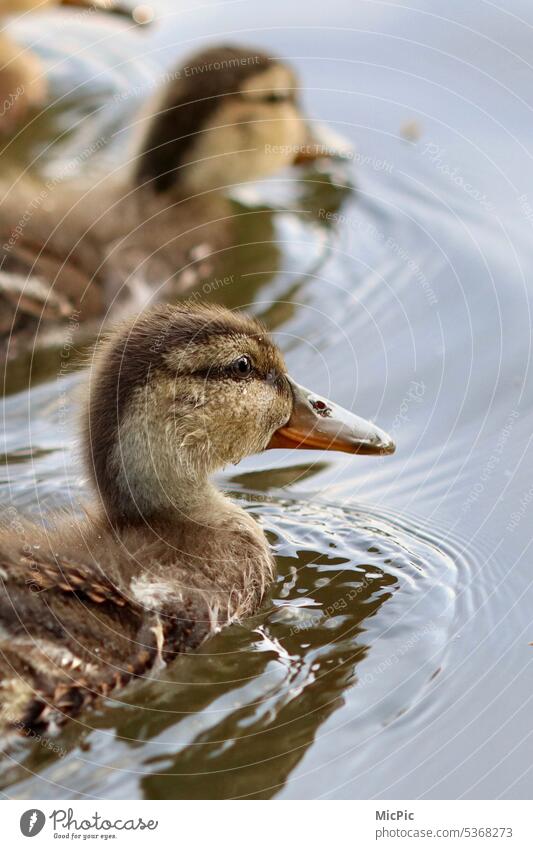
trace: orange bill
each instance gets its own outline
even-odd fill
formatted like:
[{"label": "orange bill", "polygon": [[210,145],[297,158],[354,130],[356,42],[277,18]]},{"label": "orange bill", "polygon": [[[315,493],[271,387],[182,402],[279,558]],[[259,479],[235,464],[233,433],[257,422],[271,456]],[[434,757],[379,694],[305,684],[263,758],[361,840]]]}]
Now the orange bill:
[{"label": "orange bill", "polygon": [[287,423],[275,432],[267,448],[292,448],[339,451],[356,454],[378,455],[394,453],[395,445],[389,435],[370,422],[356,415],[300,386],[288,378],[293,396],[293,411]]},{"label": "orange bill", "polygon": [[309,127],[307,136],[303,144],[299,146],[294,159],[294,165],[303,165],[320,159],[331,158],[331,153],[326,144],[322,143]]},{"label": "orange bill", "polygon": [[326,158],[333,159],[352,159],[354,154],[352,147],[344,138],[333,132],[327,127],[321,124],[313,123],[308,123],[307,128],[306,137],[303,144],[299,147],[294,159],[294,164],[299,165],[304,165],[313,161]]}]

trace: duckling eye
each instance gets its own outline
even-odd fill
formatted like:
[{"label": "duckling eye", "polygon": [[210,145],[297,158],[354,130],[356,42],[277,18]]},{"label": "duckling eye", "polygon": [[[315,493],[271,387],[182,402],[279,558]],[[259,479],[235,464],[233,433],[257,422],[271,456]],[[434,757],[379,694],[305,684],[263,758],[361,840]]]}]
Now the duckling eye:
[{"label": "duckling eye", "polygon": [[233,362],[231,367],[233,374],[239,378],[247,378],[251,373],[253,369],[252,362],[249,356],[243,355]]},{"label": "duckling eye", "polygon": [[269,92],[263,99],[265,103],[273,104],[278,103],[286,102],[289,98],[289,94],[282,92]]}]

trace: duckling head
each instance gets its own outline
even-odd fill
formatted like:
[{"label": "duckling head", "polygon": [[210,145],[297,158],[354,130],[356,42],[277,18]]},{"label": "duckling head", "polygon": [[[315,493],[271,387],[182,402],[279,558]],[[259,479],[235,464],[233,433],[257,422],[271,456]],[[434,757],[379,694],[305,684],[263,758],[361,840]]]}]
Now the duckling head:
[{"label": "duckling head", "polygon": [[195,55],[182,67],[171,73],[172,78],[150,115],[149,128],[141,146],[135,177],[136,184],[147,184],[158,193],[177,186],[184,192],[196,193],[229,186],[267,176],[300,159],[301,150],[307,146],[312,135],[299,103],[297,77],[289,66],[260,52],[229,46],[213,47]]},{"label": "duckling head", "polygon": [[387,435],[371,424],[296,385],[287,374],[283,357],[260,323],[244,315],[213,306],[161,305],[118,328],[97,350],[92,364],[83,434],[85,463],[108,518],[117,525],[192,513],[200,507],[207,491],[213,492],[207,477],[214,471],[270,447],[320,448],[358,453],[390,453],[395,447]]}]

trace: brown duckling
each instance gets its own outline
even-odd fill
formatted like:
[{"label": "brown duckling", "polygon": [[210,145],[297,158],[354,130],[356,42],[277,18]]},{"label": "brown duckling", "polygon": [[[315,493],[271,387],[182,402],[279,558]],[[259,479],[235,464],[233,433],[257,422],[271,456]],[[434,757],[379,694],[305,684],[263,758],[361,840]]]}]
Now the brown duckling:
[{"label": "brown duckling", "polygon": [[[21,48],[5,31],[0,31],[0,133],[4,134],[12,132],[20,125],[30,109],[41,107],[46,99],[47,88],[45,71],[38,57],[30,50]],[[53,6],[73,6],[94,11],[109,12],[126,16],[135,21],[135,12],[119,3],[109,2],[102,0],[1,0],[0,7],[1,24],[4,25],[4,17],[22,15],[32,11],[41,11]],[[142,8],[137,16],[140,22],[146,14]]]},{"label": "brown duckling", "polygon": [[[85,188],[53,185],[40,194],[37,186],[27,187],[26,197],[7,188],[0,210],[0,253],[3,272],[47,281],[56,297],[68,300],[80,323],[100,316],[137,311],[152,300],[172,300],[190,286],[199,275],[213,274],[218,253],[232,241],[232,209],[223,198],[224,189],[271,174],[296,161],[325,155],[325,149],[310,142],[311,131],[299,104],[297,79],[292,69],[283,62],[251,49],[222,46],[201,51],[172,73],[163,91],[149,104],[139,121],[138,139],[120,175]],[[32,333],[39,318],[25,310],[17,284],[11,293],[5,279],[0,304],[14,333],[27,327]],[[49,311],[43,302],[43,324]]]},{"label": "brown duckling", "polygon": [[287,374],[281,353],[258,321],[217,307],[161,305],[121,325],[96,349],[88,381],[82,427],[82,444],[85,467],[94,491],[93,504],[70,515],[44,518],[42,525],[12,517],[0,532],[0,648],[2,725],[21,729],[50,727],[135,677],[147,676],[228,624],[247,618],[258,610],[276,569],[266,538],[253,517],[215,488],[209,478],[214,471],[263,449],[284,446],[374,454],[391,453],[395,448],[389,437],[373,425],[296,385]]}]

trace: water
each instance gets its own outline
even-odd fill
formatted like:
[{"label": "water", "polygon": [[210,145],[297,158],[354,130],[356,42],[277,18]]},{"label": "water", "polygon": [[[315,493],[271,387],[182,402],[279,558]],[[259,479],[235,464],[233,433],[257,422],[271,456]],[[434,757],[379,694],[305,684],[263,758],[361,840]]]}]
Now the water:
[{"label": "water", "polygon": [[[531,516],[533,494],[530,476],[533,391],[530,373],[533,169],[529,150],[533,83],[529,61],[533,16],[527,4],[456,3],[334,2],[327,10],[297,4],[234,2],[182,7],[156,2],[165,26],[141,33],[47,16],[51,30],[29,19],[16,25],[20,37],[38,44],[48,63],[58,103],[4,154],[46,176],[72,160],[98,175],[117,165],[122,136],[112,137],[117,127],[128,127],[154,76],[206,40],[257,44],[289,58],[301,73],[308,111],[356,144],[355,160],[305,173],[290,172],[244,193],[237,209],[252,212],[259,203],[282,211],[243,216],[243,239],[262,248],[236,247],[227,262],[237,279],[213,298],[260,314],[272,327],[294,377],[394,433],[398,453],[382,459],[269,451],[219,475],[219,482],[260,519],[278,556],[279,578],[257,619],[227,630],[165,672],[163,679],[135,686],[72,724],[54,741],[59,752],[23,740],[5,759],[1,782],[8,797],[135,797],[531,798]],[[75,502],[86,490],[76,458],[71,421],[76,409],[76,374],[58,382],[54,360],[37,365],[30,394],[23,368],[10,374],[5,401],[6,459],[0,477],[4,498],[26,513]],[[110,143],[81,165],[76,157],[100,132]]]}]

